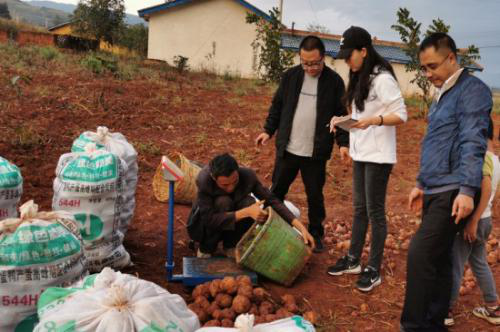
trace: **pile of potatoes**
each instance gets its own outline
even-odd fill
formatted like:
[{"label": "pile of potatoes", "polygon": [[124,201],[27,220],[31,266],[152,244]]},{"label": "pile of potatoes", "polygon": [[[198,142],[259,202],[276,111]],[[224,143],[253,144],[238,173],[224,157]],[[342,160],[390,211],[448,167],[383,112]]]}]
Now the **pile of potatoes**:
[{"label": "pile of potatoes", "polygon": [[187,306],[196,314],[204,327],[233,327],[235,319],[238,315],[246,313],[255,315],[255,324],[265,323],[289,317],[300,312],[294,297],[291,295],[283,295],[281,305],[278,305],[264,289],[259,287],[253,287],[251,280],[248,276],[240,276],[236,277],[226,277],[223,279],[218,279],[199,285],[193,290],[192,295],[193,302]]}]

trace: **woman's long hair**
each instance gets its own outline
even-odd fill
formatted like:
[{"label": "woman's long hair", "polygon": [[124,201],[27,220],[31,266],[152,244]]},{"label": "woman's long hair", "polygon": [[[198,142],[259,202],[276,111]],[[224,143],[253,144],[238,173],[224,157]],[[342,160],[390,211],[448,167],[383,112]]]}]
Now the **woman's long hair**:
[{"label": "woman's long hair", "polygon": [[364,103],[368,96],[370,87],[372,82],[372,74],[375,66],[379,66],[379,71],[388,71],[396,79],[394,71],[390,63],[377,53],[373,46],[371,45],[366,47],[367,55],[364,59],[363,64],[359,71],[355,72],[351,70],[349,72],[349,82],[346,95],[345,94],[344,101],[349,110],[354,100],[356,107],[360,112],[364,111]]}]

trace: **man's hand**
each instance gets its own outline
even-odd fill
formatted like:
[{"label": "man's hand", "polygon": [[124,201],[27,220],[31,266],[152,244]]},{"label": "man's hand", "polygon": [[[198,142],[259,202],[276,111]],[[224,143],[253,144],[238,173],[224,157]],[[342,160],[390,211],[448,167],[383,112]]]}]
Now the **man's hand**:
[{"label": "man's hand", "polygon": [[270,135],[266,133],[262,133],[256,138],[255,143],[257,146],[260,145],[265,145],[270,138]]},{"label": "man's hand", "polygon": [[246,211],[247,216],[253,219],[257,222],[259,223],[263,223],[267,220],[268,214],[266,211],[261,208],[262,204],[264,204],[264,201],[256,201],[255,203],[245,208],[245,213]]},{"label": "man's hand", "polygon": [[340,147],[340,157],[341,161],[345,162],[347,165],[351,159],[349,153],[349,148],[345,147]]},{"label": "man's hand", "polygon": [[409,209],[417,213],[421,212],[423,205],[423,192],[424,191],[419,188],[415,187],[416,188],[413,188],[409,196],[409,203],[408,205]]},{"label": "man's hand", "polygon": [[467,224],[464,230],[464,240],[469,242],[472,243],[476,240],[477,230],[478,224],[478,220],[470,220]]},{"label": "man's hand", "polygon": [[473,211],[474,207],[474,202],[472,197],[462,194],[458,194],[454,201],[452,209],[452,213],[451,216],[456,218],[455,219],[455,224],[459,224],[460,220],[464,219]]},{"label": "man's hand", "polygon": [[311,249],[315,249],[315,244],[314,239],[307,229],[298,219],[294,219],[292,222],[292,226],[298,229],[300,232],[303,238],[305,244],[308,245]]}]

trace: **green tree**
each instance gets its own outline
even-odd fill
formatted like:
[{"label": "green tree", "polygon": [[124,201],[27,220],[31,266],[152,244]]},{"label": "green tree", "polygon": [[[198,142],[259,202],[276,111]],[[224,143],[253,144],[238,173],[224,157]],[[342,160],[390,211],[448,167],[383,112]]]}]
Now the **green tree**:
[{"label": "green tree", "polygon": [[[420,64],[418,54],[419,45],[421,40],[421,23],[412,18],[407,8],[399,8],[397,14],[397,24],[392,25],[391,28],[399,33],[401,40],[405,44],[404,51],[410,60],[405,66],[406,72],[416,72],[415,78],[410,81],[415,84],[422,90],[422,98],[428,108],[432,101],[430,94],[431,84],[420,69]],[[459,51],[459,61],[462,66],[466,66],[470,65],[476,60],[480,59],[479,49],[471,44],[467,49]],[[449,33],[451,27],[445,23],[442,19],[438,18],[433,20],[425,32],[424,37],[426,37],[433,33],[438,32]]]},{"label": "green tree", "polygon": [[114,45],[120,38],[125,26],[124,21],[125,13],[124,0],[80,0],[73,14],[74,28],[76,33],[93,38],[100,41],[102,40]]},{"label": "green tree", "polygon": [[12,19],[11,17],[7,3],[0,3],[0,18],[8,19],[8,20]]},{"label": "green tree", "polygon": [[281,48],[281,32],[284,27],[279,20],[279,11],[276,7],[269,11],[270,21],[266,20],[254,13],[247,13],[246,22],[250,24],[255,24],[257,33],[256,39],[252,42],[252,46],[259,55],[257,70],[260,76],[264,69],[263,80],[274,82],[279,82],[284,71],[293,65],[293,52]]},{"label": "green tree", "polygon": [[128,25],[123,29],[122,34],[120,38],[117,43],[130,49],[136,51],[139,55],[143,56],[147,56],[148,38],[148,28],[143,24],[137,24],[133,25]]}]

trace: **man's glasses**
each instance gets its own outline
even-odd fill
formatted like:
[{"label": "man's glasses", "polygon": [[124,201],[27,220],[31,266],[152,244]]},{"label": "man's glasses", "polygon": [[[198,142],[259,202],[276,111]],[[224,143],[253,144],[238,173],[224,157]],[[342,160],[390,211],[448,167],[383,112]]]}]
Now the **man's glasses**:
[{"label": "man's glasses", "polygon": [[307,62],[302,59],[300,59],[301,65],[306,68],[320,68],[320,67],[322,64],[324,59],[322,57],[321,59],[317,61],[313,61]]},{"label": "man's glasses", "polygon": [[428,65],[424,65],[420,66],[420,70],[422,74],[426,74],[428,72],[435,72],[440,66],[444,64],[445,61],[449,59],[449,55],[451,54],[449,54],[439,63],[432,63]]}]

